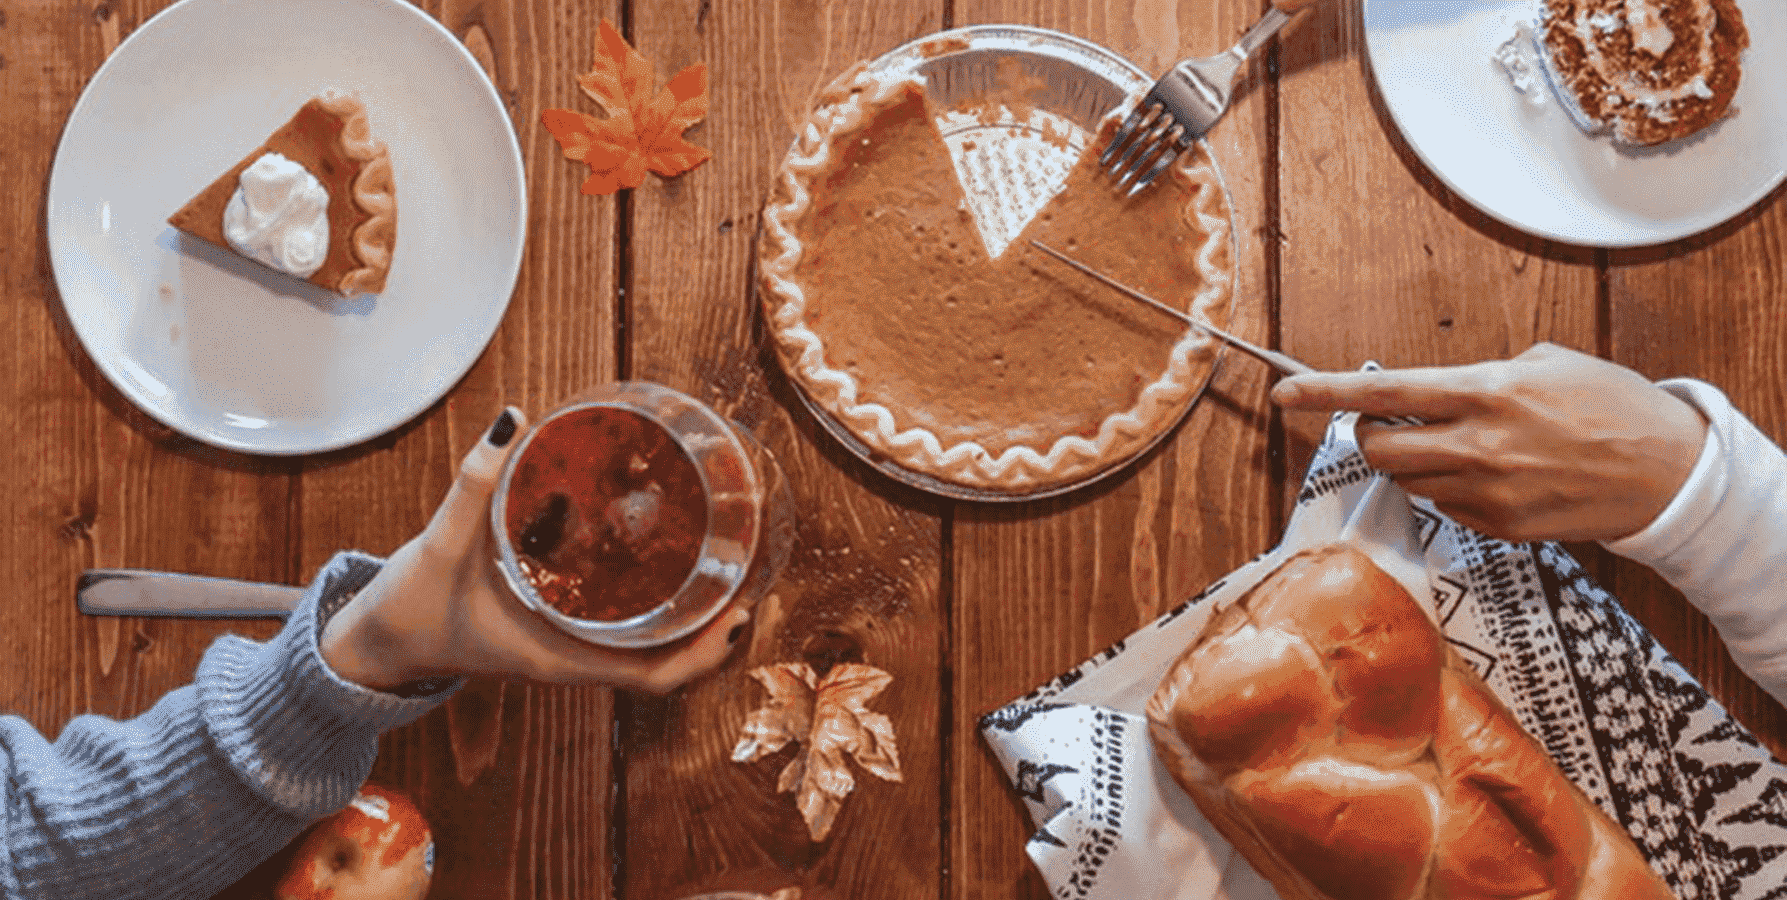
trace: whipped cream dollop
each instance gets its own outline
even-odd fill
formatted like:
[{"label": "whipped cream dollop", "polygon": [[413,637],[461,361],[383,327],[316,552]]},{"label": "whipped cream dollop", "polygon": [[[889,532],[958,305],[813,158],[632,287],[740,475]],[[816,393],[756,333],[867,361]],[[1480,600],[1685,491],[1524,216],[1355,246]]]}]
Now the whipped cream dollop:
[{"label": "whipped cream dollop", "polygon": [[1627,0],[1626,5],[1627,16],[1633,36],[1634,47],[1660,59],[1674,43],[1675,36],[1663,19],[1660,10],[1647,0]]},{"label": "whipped cream dollop", "polygon": [[1514,24],[1515,33],[1496,48],[1494,57],[1513,87],[1534,107],[1544,107],[1550,89],[1542,72],[1543,63],[1538,45],[1538,39],[1529,21],[1519,21]]},{"label": "whipped cream dollop", "polygon": [[300,278],[307,278],[323,266],[329,247],[328,192],[305,167],[278,153],[265,153],[241,173],[238,188],[223,213],[223,235],[235,250],[269,267]]}]

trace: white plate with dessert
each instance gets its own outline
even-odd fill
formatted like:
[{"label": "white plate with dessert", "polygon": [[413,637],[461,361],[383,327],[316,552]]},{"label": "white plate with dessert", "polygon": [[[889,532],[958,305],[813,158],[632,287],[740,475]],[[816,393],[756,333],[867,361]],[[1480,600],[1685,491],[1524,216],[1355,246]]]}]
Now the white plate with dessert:
[{"label": "white plate with dessert", "polygon": [[[1772,0],[1365,0],[1364,20],[1369,58],[1377,85],[1397,126],[1424,163],[1460,196],[1496,219],[1538,236],[1586,246],[1629,247],[1667,243],[1714,227],[1749,209],[1787,179],[1787,5]],[[1740,17],[1749,40],[1735,67],[1716,61],[1732,41],[1717,34]],[[1591,71],[1625,85],[1661,85],[1661,90],[1602,91]],[[1650,72],[1660,65],[1681,73],[1662,78]],[[1732,3],[1742,16],[1719,16]],[[1734,94],[1727,89],[1731,72],[1738,73]]]},{"label": "white plate with dessert", "polygon": [[342,0],[320,17],[306,4],[245,4],[212,0],[183,0],[137,28],[94,75],[67,122],[52,171],[47,202],[47,232],[56,281],[70,322],[97,366],[120,392],[160,422],[199,441],[237,451],[281,456],[319,452],[357,444],[407,422],[446,394],[483,352],[507,308],[522,258],[526,221],[524,172],[516,135],[494,87],[461,43],[429,15],[397,0]]}]

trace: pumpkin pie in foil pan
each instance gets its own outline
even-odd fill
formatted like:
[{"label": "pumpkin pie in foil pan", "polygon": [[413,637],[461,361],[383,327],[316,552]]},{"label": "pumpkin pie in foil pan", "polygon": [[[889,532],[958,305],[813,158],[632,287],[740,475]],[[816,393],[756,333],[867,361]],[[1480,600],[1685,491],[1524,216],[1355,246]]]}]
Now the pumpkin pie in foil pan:
[{"label": "pumpkin pie in foil pan", "polygon": [[1116,123],[1151,83],[1140,70],[1102,48],[1057,32],[1011,26],[979,26],[935,35],[854,67],[825,89],[778,171],[765,209],[758,263],[760,295],[780,363],[821,422],[850,449],[895,479],[954,498],[1021,501],[1075,490],[1122,467],[1161,440],[1182,419],[1209,381],[1221,347],[1205,333],[1099,285],[1047,258],[1030,241],[1048,244],[1218,328],[1228,326],[1234,307],[1235,261],[1231,202],[1221,174],[1201,141],[1149,189],[1127,198],[1095,164]]}]

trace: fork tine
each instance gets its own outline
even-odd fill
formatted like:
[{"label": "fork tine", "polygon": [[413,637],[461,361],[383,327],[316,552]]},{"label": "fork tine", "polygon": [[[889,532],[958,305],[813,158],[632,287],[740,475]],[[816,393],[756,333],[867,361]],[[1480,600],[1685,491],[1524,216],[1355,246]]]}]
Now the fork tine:
[{"label": "fork tine", "polygon": [[1143,169],[1144,165],[1153,159],[1163,145],[1163,139],[1174,130],[1182,131],[1170,113],[1164,111],[1156,120],[1156,125],[1145,134],[1137,138],[1132,146],[1122,159],[1121,163],[1112,167],[1111,172],[1120,184],[1128,178]]},{"label": "fork tine", "polygon": [[1150,104],[1145,100],[1133,109],[1118,129],[1101,155],[1099,161],[1101,167],[1108,165],[1112,157],[1134,134],[1136,130],[1146,116]]},{"label": "fork tine", "polygon": [[1147,187],[1175,161],[1180,152],[1177,148],[1177,141],[1175,140],[1143,177],[1136,181],[1129,189],[1128,196],[1132,196]]},{"label": "fork tine", "polygon": [[1119,183],[1119,189],[1125,191],[1127,196],[1132,196],[1148,184],[1164,165],[1170,165],[1172,159],[1178,155],[1177,143],[1169,140],[1162,140],[1158,152],[1150,153],[1147,159],[1137,163]]},{"label": "fork tine", "polygon": [[1164,127],[1170,127],[1171,115],[1162,108],[1157,115],[1150,117],[1132,138],[1121,154],[1109,164],[1107,168],[1112,177],[1120,179],[1133,163],[1138,155],[1147,155],[1160,130]]},{"label": "fork tine", "polygon": [[[1132,195],[1150,185],[1174,160],[1218,121],[1227,109],[1240,67],[1295,15],[1278,7],[1291,5],[1282,0],[1272,0],[1272,7],[1243,36],[1233,48],[1216,56],[1181,60],[1159,78],[1119,129],[1115,140],[1102,152],[1099,162],[1117,182],[1119,187]],[[1151,111],[1138,116],[1141,107]]]},{"label": "fork tine", "polygon": [[1139,156],[1127,170],[1116,181],[1117,190],[1133,194],[1133,187],[1139,179],[1161,155],[1171,151],[1174,145],[1168,140],[1163,138],[1150,146],[1147,152]]},{"label": "fork tine", "polygon": [[1113,160],[1127,147],[1131,146],[1150,127],[1156,116],[1164,114],[1164,105],[1150,96],[1137,106],[1125,120],[1122,126],[1109,143],[1100,158],[1100,166],[1114,171],[1117,166]]}]

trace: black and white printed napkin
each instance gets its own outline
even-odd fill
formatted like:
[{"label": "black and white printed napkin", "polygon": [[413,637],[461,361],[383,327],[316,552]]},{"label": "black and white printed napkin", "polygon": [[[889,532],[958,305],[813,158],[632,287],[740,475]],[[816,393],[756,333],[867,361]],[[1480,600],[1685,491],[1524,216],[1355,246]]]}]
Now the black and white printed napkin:
[{"label": "black and white printed napkin", "polygon": [[1418,597],[1431,597],[1431,612],[1449,640],[1584,792],[1622,825],[1681,900],[1787,900],[1787,769],[1721,708],[1659,644],[1557,544],[1506,544],[1465,529],[1372,471],[1356,449],[1353,415],[1338,415],[1310,468],[1282,543],[1096,657],[981,719],[980,727],[1037,826],[1026,847],[1055,897],[1124,900],[1276,900],[1275,891],[1216,833],[1153,755],[1143,711],[1164,672],[1201,630],[1211,609],[1233,602],[1300,549],[1340,540],[1356,543]]}]

